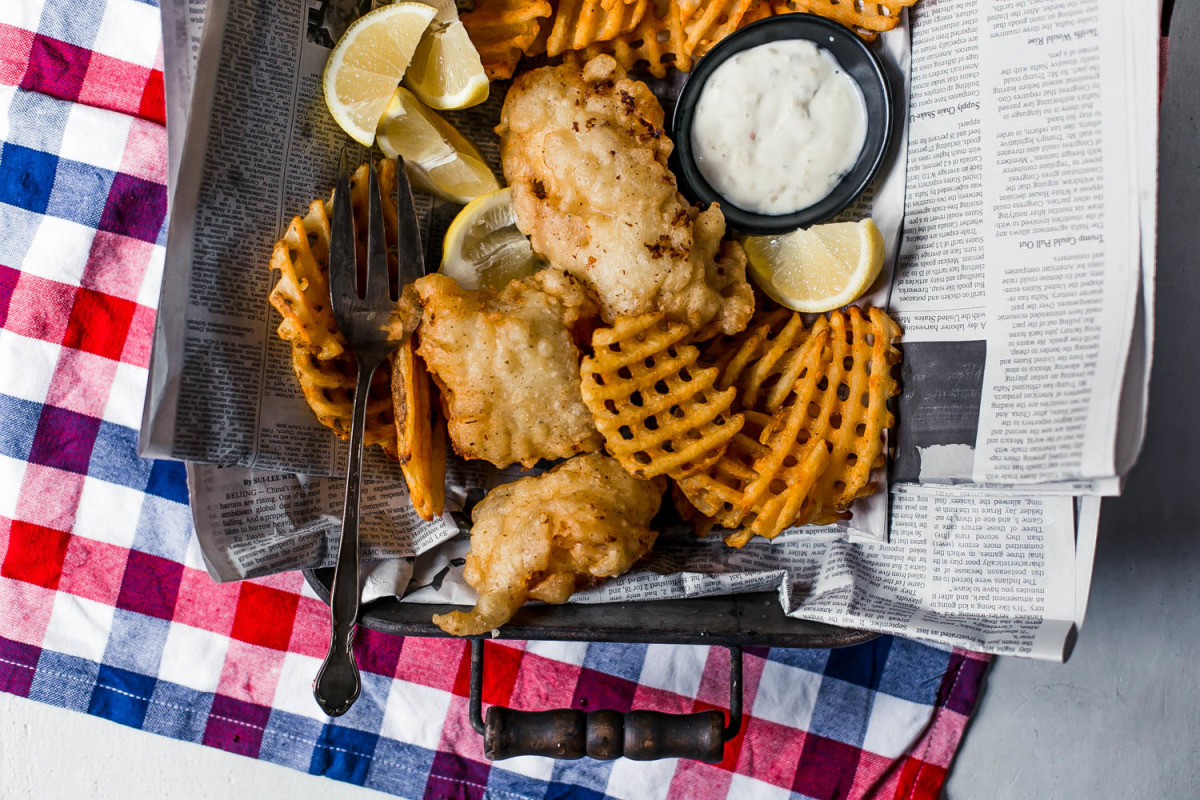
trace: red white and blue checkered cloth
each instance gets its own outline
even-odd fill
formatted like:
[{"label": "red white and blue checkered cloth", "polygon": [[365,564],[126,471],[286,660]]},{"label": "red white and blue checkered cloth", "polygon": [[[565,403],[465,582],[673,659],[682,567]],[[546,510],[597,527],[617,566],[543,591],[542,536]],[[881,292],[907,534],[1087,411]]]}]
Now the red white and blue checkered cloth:
[{"label": "red white and blue checkered cloth", "polygon": [[[1,0],[0,25],[0,689],[151,732],[216,747],[411,798],[935,798],[980,691],[988,657],[886,637],[837,651],[749,650],[745,667],[746,721],[720,766],[674,760],[649,763],[515,759],[490,765],[467,721],[468,649],[464,641],[405,639],[362,631],[355,645],[364,681],[359,703],[335,722],[320,714],[309,689],[327,642],[327,611],[296,574],[220,586],[208,579],[192,532],[181,464],[138,459],[136,444],[165,238],[166,154],[158,9],[138,1]],[[483,700],[523,708],[647,708],[681,713],[722,707],[727,701],[728,657],[722,648],[530,642],[492,642]]]}]

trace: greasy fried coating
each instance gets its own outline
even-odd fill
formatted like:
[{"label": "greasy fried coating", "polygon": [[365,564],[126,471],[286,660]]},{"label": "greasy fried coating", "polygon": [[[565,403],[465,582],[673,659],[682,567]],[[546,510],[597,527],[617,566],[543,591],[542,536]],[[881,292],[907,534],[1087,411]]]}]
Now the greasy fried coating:
[{"label": "greasy fried coating", "polygon": [[745,277],[745,256],[739,244],[724,241],[725,219],[716,204],[701,213],[680,195],[666,161],[674,146],[663,130],[663,110],[644,82],[630,80],[612,57],[601,54],[580,68],[570,64],[533,70],[518,77],[507,96],[498,128],[504,173],[510,185],[519,228],[531,238],[532,246],[555,266],[577,276],[598,300],[604,321],[662,310],[670,319],[709,333],[741,331],[753,311],[753,296]]},{"label": "greasy fried coating", "polygon": [[564,603],[575,590],[624,573],[651,548],[658,534],[647,527],[659,508],[664,484],[634,479],[614,460],[599,453],[576,457],[539,476],[523,478],[492,490],[474,509],[470,551],[467,556],[463,577],[481,595],[472,611],[433,616],[433,621],[448,633],[461,636],[480,635],[505,623],[528,598],[554,603]]},{"label": "greasy fried coating", "polygon": [[580,351],[576,345],[598,310],[578,282],[561,271],[545,270],[529,278],[510,283],[502,292],[462,290],[454,279],[440,274],[427,275],[414,283],[423,307],[417,354],[423,358],[442,393],[451,441],[456,451],[464,457],[486,460],[501,468],[517,462],[528,468],[541,459],[556,459],[599,449],[603,442],[582,399],[579,378]]}]

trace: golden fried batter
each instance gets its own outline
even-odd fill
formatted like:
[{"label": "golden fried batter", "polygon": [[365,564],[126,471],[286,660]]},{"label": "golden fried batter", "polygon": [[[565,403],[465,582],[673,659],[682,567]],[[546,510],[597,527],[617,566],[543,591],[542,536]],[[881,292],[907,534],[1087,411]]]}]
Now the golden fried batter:
[{"label": "golden fried batter", "polygon": [[481,595],[472,612],[457,611],[432,618],[447,633],[463,636],[480,635],[505,623],[528,598],[554,603],[565,602],[575,590],[624,573],[651,548],[658,534],[647,527],[659,508],[664,484],[632,478],[615,460],[599,453],[576,457],[539,476],[523,478],[492,490],[474,509],[470,546],[463,577]]},{"label": "golden fried batter", "polygon": [[579,283],[565,273],[548,269],[526,279],[510,283],[502,292],[462,290],[454,279],[440,274],[427,275],[414,283],[423,307],[418,350],[442,392],[450,437],[455,450],[465,458],[484,459],[501,468],[517,462],[528,468],[541,459],[556,459],[598,450],[604,444],[581,397],[579,370],[581,355],[576,343],[598,311]]},{"label": "golden fried batter", "polygon": [[680,195],[666,161],[674,146],[664,131],[663,109],[644,82],[630,80],[612,57],[601,54],[580,68],[570,64],[530,71],[517,78],[507,96],[498,128],[504,173],[510,185],[519,228],[531,238],[532,246],[556,267],[573,273],[598,299],[605,322],[659,310],[696,330],[710,323],[710,332],[733,333],[744,329],[753,311],[753,297],[745,276],[745,256],[739,244],[724,241],[725,219],[716,204],[701,213]]}]

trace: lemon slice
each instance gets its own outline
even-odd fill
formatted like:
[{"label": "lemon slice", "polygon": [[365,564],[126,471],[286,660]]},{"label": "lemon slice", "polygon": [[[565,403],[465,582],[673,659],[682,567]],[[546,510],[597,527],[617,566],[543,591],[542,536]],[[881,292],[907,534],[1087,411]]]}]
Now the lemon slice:
[{"label": "lemon slice", "polygon": [[786,307],[803,312],[826,312],[853,302],[868,290],[882,269],[885,248],[882,235],[871,218],[859,222],[829,223],[781,235],[748,237],[743,243],[748,257],[750,274],[770,297]]},{"label": "lemon slice", "polygon": [[467,203],[479,196],[500,189],[499,183],[477,149],[444,118],[427,108],[405,87],[397,87],[380,121],[377,133],[380,148],[390,159],[401,155],[405,160],[410,179],[416,186],[453,202]]},{"label": "lemon slice", "polygon": [[323,76],[324,98],[334,119],[354,140],[368,146],[374,141],[377,126],[394,92],[404,75],[425,30],[437,12],[433,6],[415,2],[401,2],[379,8],[365,15],[350,26],[330,54]]},{"label": "lemon slice", "polygon": [[512,280],[527,277],[547,266],[546,262],[534,252],[527,237],[518,230],[511,200],[511,188],[505,188],[476,198],[458,214],[449,227],[444,240],[441,272],[453,278],[465,289],[493,288],[500,290]]},{"label": "lemon slice", "polygon": [[471,41],[463,24],[456,19],[448,23],[435,22],[425,34],[415,52],[404,82],[426,105],[436,109],[461,109],[482,103],[488,98],[490,85],[477,50]]}]

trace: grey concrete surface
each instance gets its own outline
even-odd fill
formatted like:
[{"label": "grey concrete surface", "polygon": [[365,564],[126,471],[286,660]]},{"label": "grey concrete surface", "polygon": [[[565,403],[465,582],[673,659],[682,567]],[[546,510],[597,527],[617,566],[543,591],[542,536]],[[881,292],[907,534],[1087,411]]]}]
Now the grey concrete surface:
[{"label": "grey concrete surface", "polygon": [[1103,503],[1096,565],[1088,611],[1076,650],[1066,666],[1001,658],[990,674],[984,698],[951,773],[945,794],[951,800],[1162,798],[1200,798],[1200,608],[1197,577],[1200,573],[1200,195],[1200,20],[1182,3],[1172,23],[1169,77],[1161,111],[1157,329],[1147,444],[1122,496]]}]

